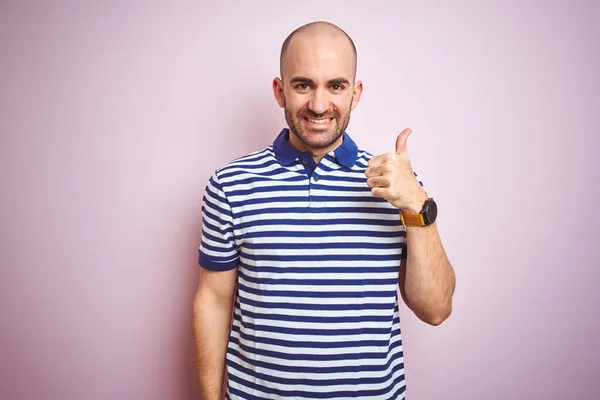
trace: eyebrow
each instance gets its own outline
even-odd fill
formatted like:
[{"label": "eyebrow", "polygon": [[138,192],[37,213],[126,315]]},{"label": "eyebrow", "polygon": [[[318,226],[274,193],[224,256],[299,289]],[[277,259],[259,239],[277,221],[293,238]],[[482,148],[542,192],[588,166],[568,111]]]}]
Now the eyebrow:
[{"label": "eyebrow", "polygon": [[[291,78],[290,83],[297,83],[314,84],[314,82],[312,79],[300,76],[295,77]],[[327,83],[330,85],[340,85],[344,84],[349,85],[349,81],[345,78],[339,77],[340,78],[335,78],[328,81]]]},{"label": "eyebrow", "polygon": [[331,85],[348,85],[351,83],[345,78],[336,78],[329,81],[327,82]]}]

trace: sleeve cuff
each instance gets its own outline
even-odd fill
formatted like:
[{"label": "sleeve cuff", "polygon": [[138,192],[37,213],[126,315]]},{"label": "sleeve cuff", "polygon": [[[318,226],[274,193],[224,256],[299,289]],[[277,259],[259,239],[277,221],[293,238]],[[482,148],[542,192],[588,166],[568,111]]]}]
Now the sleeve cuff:
[{"label": "sleeve cuff", "polygon": [[216,261],[210,258],[205,254],[199,251],[199,256],[198,261],[201,267],[211,270],[216,271],[226,271],[230,270],[234,268],[238,265],[238,258],[228,261]]}]

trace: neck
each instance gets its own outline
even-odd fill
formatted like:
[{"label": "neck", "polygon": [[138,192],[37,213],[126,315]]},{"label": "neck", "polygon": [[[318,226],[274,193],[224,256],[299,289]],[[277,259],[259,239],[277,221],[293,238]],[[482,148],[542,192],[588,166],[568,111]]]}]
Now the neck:
[{"label": "neck", "polygon": [[303,142],[290,130],[289,143],[295,148],[300,151],[305,152],[310,152],[316,164],[318,164],[325,155],[331,151],[334,150],[342,144],[343,140],[343,134],[333,143],[331,145],[324,148],[314,148],[307,145]]}]

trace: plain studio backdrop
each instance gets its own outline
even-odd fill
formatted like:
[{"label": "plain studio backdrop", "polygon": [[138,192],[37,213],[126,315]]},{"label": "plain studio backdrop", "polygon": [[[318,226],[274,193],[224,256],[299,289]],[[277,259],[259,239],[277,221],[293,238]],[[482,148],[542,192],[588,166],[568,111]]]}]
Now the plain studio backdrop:
[{"label": "plain studio backdrop", "polygon": [[600,86],[600,4],[592,1],[236,1],[86,1],[14,1],[0,4],[0,399],[192,399],[196,397],[190,310],[198,276],[197,251],[201,233],[201,200],[208,178],[217,167],[234,158],[269,145],[284,126],[283,112],[274,101],[270,84],[278,73],[280,44],[293,29],[314,19],[335,22],[352,36],[358,49],[358,78],[364,82],[364,94],[347,130],[362,147],[376,154],[393,151],[396,135],[407,126],[414,129],[407,146],[414,167],[440,208],[438,227],[457,276],[453,315],[439,328],[423,324],[403,306],[401,310],[409,400],[600,399],[600,322],[599,204]]}]

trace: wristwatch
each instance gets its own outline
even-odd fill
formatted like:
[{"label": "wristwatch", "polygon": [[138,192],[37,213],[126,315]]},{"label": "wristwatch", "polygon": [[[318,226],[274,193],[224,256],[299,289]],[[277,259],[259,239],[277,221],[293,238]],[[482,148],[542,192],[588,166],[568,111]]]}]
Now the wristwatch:
[{"label": "wristwatch", "polygon": [[419,214],[407,214],[401,211],[400,213],[400,217],[404,230],[407,226],[414,227],[421,227],[430,225],[434,223],[437,217],[437,205],[433,199],[430,198],[425,201],[421,211]]}]

